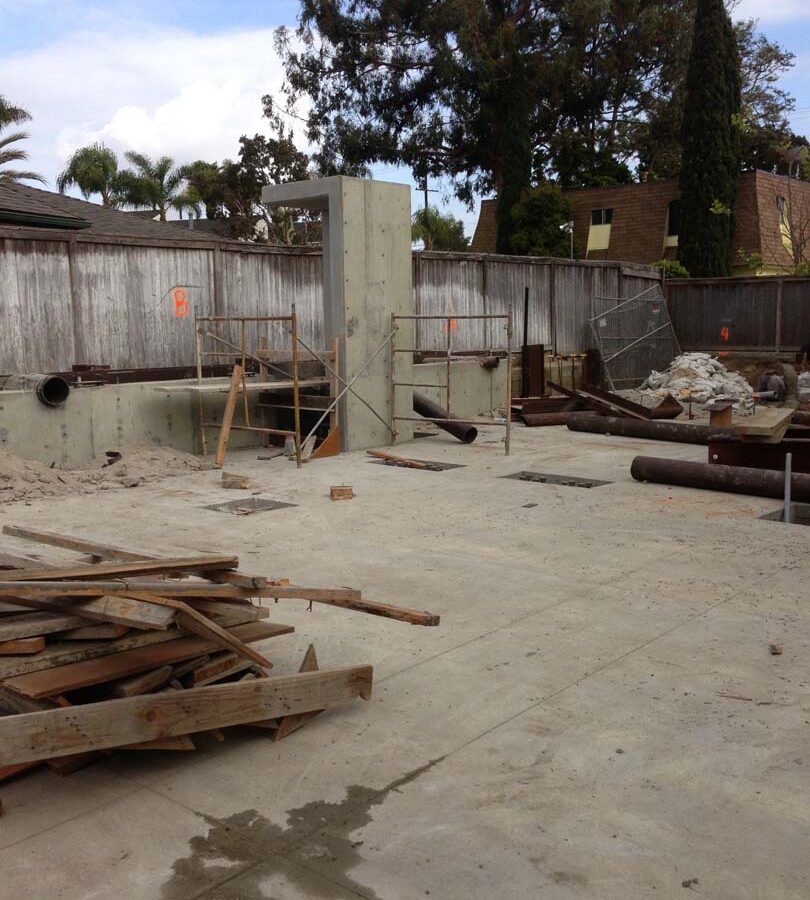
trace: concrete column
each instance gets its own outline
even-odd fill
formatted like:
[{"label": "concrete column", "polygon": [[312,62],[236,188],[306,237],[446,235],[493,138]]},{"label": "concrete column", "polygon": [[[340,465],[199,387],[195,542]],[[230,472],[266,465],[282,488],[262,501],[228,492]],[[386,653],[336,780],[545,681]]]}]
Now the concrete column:
[{"label": "concrete column", "polygon": [[[391,314],[408,315],[413,314],[411,252],[410,186],[339,176],[322,179],[267,187],[262,192],[263,203],[271,206],[301,208],[321,211],[323,236],[324,323],[328,343],[336,336],[340,346],[340,374],[347,382],[362,371],[352,388],[389,424],[391,419],[390,344],[366,368],[366,364],[391,330]],[[354,450],[389,444],[390,430],[351,392],[340,403],[339,417],[343,450]],[[408,383],[414,380],[411,354],[395,354],[395,380]],[[396,415],[412,416],[412,387],[399,387],[396,392]],[[395,343],[401,347],[413,347],[413,322],[400,321]],[[396,422],[397,442],[412,439],[412,422]]]}]

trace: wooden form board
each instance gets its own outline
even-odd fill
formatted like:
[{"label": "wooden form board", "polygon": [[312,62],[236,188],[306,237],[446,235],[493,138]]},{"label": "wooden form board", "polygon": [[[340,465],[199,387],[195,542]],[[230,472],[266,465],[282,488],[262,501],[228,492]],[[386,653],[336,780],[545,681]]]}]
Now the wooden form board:
[{"label": "wooden form board", "polygon": [[[190,392],[194,394],[216,394],[229,393],[230,383],[221,382],[217,384],[207,384],[165,385],[155,386],[154,391],[171,394]],[[287,381],[245,382],[245,388],[247,392],[281,390],[293,390],[293,380]],[[329,384],[329,379],[323,378],[317,379],[302,379],[298,381],[299,389]]]},{"label": "wooden form board", "polygon": [[277,717],[325,709],[349,702],[356,697],[371,698],[373,672],[371,665],[238,682],[101,702],[0,718],[0,766],[21,764],[42,759],[95,751]]},{"label": "wooden form board", "polygon": [[236,568],[238,564],[238,557],[232,556],[190,557],[158,559],[135,561],[101,563],[94,566],[84,565],[60,567],[51,565],[40,568],[28,568],[2,572],[2,580],[7,582],[16,581],[21,582],[47,580],[82,580],[105,579],[156,574],[181,573],[204,570],[224,570]]},{"label": "wooden form board", "polygon": [[[87,620],[117,624],[141,630],[164,630],[170,627],[174,622],[176,614],[175,610],[121,596],[75,597],[71,599],[51,595],[49,596],[17,597],[17,606],[49,611],[72,616],[74,612],[83,619]],[[63,593],[68,587],[67,582],[63,587]]]},{"label": "wooden form board", "polygon": [[[138,647],[98,658],[81,660],[72,663],[30,672],[5,679],[4,683],[6,687],[25,696],[37,698],[54,696],[107,681],[120,679],[148,670],[206,654],[219,649],[219,645],[210,639],[194,636],[185,636],[161,643]],[[257,622],[235,627],[232,631],[233,635],[243,641],[254,642],[293,632],[293,628],[289,626]]]}]

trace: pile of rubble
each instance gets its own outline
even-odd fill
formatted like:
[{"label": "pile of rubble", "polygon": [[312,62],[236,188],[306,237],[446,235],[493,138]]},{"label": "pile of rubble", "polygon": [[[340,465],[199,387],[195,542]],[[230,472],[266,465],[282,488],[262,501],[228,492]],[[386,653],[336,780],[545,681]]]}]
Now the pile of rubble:
[{"label": "pile of rubble", "polygon": [[666,371],[662,372],[653,371],[641,387],[642,394],[660,396],[670,393],[678,399],[703,404],[717,400],[734,400],[735,408],[740,412],[749,410],[753,405],[753,389],[743,376],[736,372],[729,372],[721,362],[707,353],[692,352],[682,354],[674,359]]}]

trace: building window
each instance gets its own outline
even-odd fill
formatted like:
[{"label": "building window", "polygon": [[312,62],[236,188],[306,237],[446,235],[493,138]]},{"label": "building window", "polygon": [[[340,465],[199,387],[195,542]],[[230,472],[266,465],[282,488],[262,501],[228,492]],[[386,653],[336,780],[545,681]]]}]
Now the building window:
[{"label": "building window", "polygon": [[607,209],[596,209],[592,210],[591,221],[591,225],[596,226],[610,225],[612,223],[613,209],[608,207]]},{"label": "building window", "polygon": [[788,200],[782,196],[776,196],[776,202],[779,218],[779,225],[782,244],[788,253],[793,254],[793,244],[790,223],[790,210]]},{"label": "building window", "polygon": [[665,247],[678,247],[678,238],[680,227],[680,211],[681,203],[680,199],[673,199],[668,205],[666,238],[665,243]]},{"label": "building window", "polygon": [[605,251],[609,250],[611,225],[613,214],[613,209],[594,209],[591,213],[591,223],[588,234],[587,247],[587,251],[586,256],[593,251]]}]

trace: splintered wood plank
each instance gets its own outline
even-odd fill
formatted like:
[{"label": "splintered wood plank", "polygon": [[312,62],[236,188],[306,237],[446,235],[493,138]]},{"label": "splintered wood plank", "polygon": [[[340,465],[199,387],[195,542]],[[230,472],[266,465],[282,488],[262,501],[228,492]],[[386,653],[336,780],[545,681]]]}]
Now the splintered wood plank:
[{"label": "splintered wood plank", "polygon": [[87,580],[156,574],[184,573],[190,570],[220,570],[238,567],[238,556],[198,556],[121,562],[100,563],[94,566],[85,565],[60,567],[50,566],[40,568],[20,569],[1,572],[3,581],[34,581]]},{"label": "splintered wood plank", "polygon": [[136,598],[177,609],[177,622],[184,630],[201,636],[225,647],[233,650],[241,656],[267,668],[272,668],[272,663],[259,653],[248,646],[197,610],[179,600],[150,594],[138,594]]},{"label": "splintered wood plank", "polygon": [[109,623],[101,623],[94,625],[87,625],[65,631],[59,634],[59,640],[107,640],[121,638],[129,631],[128,626]]},{"label": "splintered wood plank", "polygon": [[[174,640],[184,634],[176,628],[171,630],[142,632],[124,635],[121,639],[87,643],[65,642],[55,642],[49,645],[40,653],[28,657],[0,658],[0,679],[74,663],[79,661],[96,659],[139,647],[146,647]],[[236,612],[220,617],[219,623],[221,627],[230,628],[251,622],[253,617]]]},{"label": "splintered wood plank", "polygon": [[[12,525],[8,525],[3,528],[4,533],[20,538],[89,554],[95,560],[112,560],[143,561],[160,559],[156,555],[137,552],[123,548],[50,532]],[[265,585],[268,579],[263,576],[256,576],[229,570],[221,572],[200,572],[201,577],[216,583],[227,583],[246,588],[255,588]],[[15,563],[21,568],[27,568],[26,561]],[[16,562],[20,558],[12,557]]]},{"label": "splintered wood plank", "polygon": [[0,620],[0,641],[4,641],[64,631],[82,626],[87,623],[78,615],[41,612],[30,612]]},{"label": "splintered wood plank", "polygon": [[368,700],[371,695],[373,671],[371,665],[231,683],[101,702],[0,718],[0,765],[13,765],[54,757],[100,750],[246,723],[257,720],[324,709],[347,703],[359,696]]},{"label": "splintered wood plank", "polygon": [[18,598],[18,603],[22,606],[81,618],[77,624],[82,624],[81,619],[99,622],[106,622],[142,630],[165,630],[174,623],[175,611],[164,607],[119,596],[102,595],[97,597],[64,599],[57,596],[44,597],[33,596]]},{"label": "splintered wood plank", "polygon": [[[312,710],[312,711],[283,716],[280,720],[269,720],[276,722],[276,729],[272,737],[273,741],[277,742],[306,725],[309,721],[318,716],[324,710]],[[306,652],[299,671],[300,673],[318,671],[319,669],[316,653],[314,645],[310,644]]]},{"label": "splintered wood plank", "polygon": [[[94,659],[88,659],[47,669],[35,671],[5,679],[5,687],[29,697],[48,697],[96,684],[127,677],[146,670],[157,668],[209,653],[218,649],[218,645],[212,641],[196,636],[186,636],[147,646],[142,646]],[[254,642],[293,632],[293,627],[266,623],[249,623],[232,629],[234,635],[241,640]]]},{"label": "splintered wood plank", "polygon": [[30,637],[0,642],[0,656],[13,655],[28,655],[40,653],[45,647],[45,638],[41,636]]},{"label": "splintered wood plank", "polygon": [[145,694],[163,685],[172,677],[173,668],[170,664],[159,668],[136,675],[119,681],[112,686],[111,692],[113,696],[122,698]]}]

